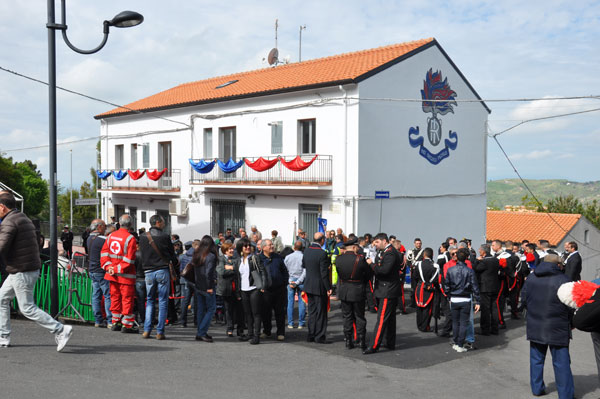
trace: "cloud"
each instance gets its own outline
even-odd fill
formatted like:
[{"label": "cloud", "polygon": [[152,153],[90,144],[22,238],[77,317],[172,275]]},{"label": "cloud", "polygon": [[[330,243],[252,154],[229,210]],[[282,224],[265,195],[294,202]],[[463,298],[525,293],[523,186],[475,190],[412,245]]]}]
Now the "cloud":
[{"label": "cloud", "polygon": [[554,153],[550,150],[533,150],[533,151],[525,153],[519,153],[511,154],[509,157],[513,160],[522,160],[520,159],[535,160],[540,159],[548,157]]}]

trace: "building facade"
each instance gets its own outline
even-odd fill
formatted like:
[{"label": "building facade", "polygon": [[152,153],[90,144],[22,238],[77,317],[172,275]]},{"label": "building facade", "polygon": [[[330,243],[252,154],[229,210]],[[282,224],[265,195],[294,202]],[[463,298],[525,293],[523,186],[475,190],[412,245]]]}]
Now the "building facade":
[{"label": "building facade", "polygon": [[[128,212],[135,216],[137,228],[147,227],[150,216],[158,212],[166,218],[170,229],[186,240],[255,224],[266,238],[276,229],[286,244],[291,244],[299,227],[310,234],[318,230],[317,217],[327,218],[327,229],[342,228],[345,233],[388,232],[407,242],[420,235],[426,245],[436,246],[449,235],[472,238],[476,242],[485,240],[487,121],[489,110],[434,38],[188,83],[97,116],[101,123],[101,166],[98,172],[106,176],[102,181],[102,215],[106,218]],[[147,174],[136,180],[135,172],[118,181],[114,174],[127,170]],[[155,181],[149,178],[155,170],[165,173]],[[222,161],[208,170],[214,160]],[[273,163],[270,169],[258,172]]]}]

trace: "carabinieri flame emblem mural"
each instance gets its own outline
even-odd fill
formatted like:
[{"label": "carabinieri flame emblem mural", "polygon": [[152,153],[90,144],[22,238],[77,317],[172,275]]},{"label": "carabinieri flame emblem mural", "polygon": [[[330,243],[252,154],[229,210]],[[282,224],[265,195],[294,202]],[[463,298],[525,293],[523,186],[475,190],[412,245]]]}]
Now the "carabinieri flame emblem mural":
[{"label": "carabinieri flame emblem mural", "polygon": [[[427,138],[432,147],[436,147],[441,143],[443,134],[442,126],[442,122],[438,115],[445,115],[449,113],[454,113],[454,107],[458,105],[455,100],[457,93],[451,89],[446,77],[445,80],[439,70],[435,72],[430,68],[426,75],[424,82],[424,87],[421,91],[423,112],[432,114],[432,116],[427,118]],[[430,152],[424,145],[424,137],[420,135],[419,126],[409,128],[409,139],[410,145],[414,148],[420,147],[419,154],[435,166],[450,155],[450,151],[456,149],[458,140],[458,136],[456,132],[449,130],[448,134],[448,138],[444,140],[445,148],[436,153]]]}]

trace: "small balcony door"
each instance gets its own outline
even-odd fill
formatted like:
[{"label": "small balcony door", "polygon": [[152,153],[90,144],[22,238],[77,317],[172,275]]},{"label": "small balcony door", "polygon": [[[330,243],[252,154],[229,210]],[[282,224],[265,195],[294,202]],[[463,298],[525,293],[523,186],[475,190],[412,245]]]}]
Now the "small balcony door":
[{"label": "small balcony door", "polygon": [[160,171],[167,167],[167,171],[161,178],[158,182],[159,183],[159,187],[167,189],[172,186],[172,150],[171,142],[158,142],[158,170]]},{"label": "small balcony door", "polygon": [[[224,128],[219,128],[219,159],[223,161],[224,163],[228,162],[230,158],[237,162],[236,153],[236,127],[228,127]],[[231,178],[235,178],[236,172],[231,173],[227,174],[221,171],[220,172],[220,177],[224,179]]]}]

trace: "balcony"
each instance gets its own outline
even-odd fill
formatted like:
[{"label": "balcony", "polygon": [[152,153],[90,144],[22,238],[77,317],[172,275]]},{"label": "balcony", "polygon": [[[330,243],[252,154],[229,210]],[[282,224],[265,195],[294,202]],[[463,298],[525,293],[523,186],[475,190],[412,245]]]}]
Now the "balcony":
[{"label": "balcony", "polygon": [[[244,163],[239,169],[232,173],[224,173],[216,164],[210,173],[203,174],[198,172],[191,167],[190,180],[190,184],[211,185],[253,185],[276,186],[332,186],[332,155],[319,155],[307,169],[300,171],[293,171],[287,168],[280,162],[270,169],[262,172],[258,172]],[[310,161],[314,156],[310,155],[302,156],[303,161]],[[259,157],[243,157],[248,161],[252,162],[256,161]],[[285,159],[289,160],[297,156],[281,156]],[[272,158],[272,156],[265,156],[265,158]],[[200,160],[193,160],[194,163]]]},{"label": "balcony", "polygon": [[181,188],[181,171],[178,169],[171,169],[173,170],[168,170],[156,181],[149,179],[148,176],[143,176],[137,180],[132,179],[128,174],[123,180],[117,180],[112,173],[114,171],[110,169],[111,175],[106,179],[101,181],[101,190],[121,191],[142,192],[179,192]]}]

